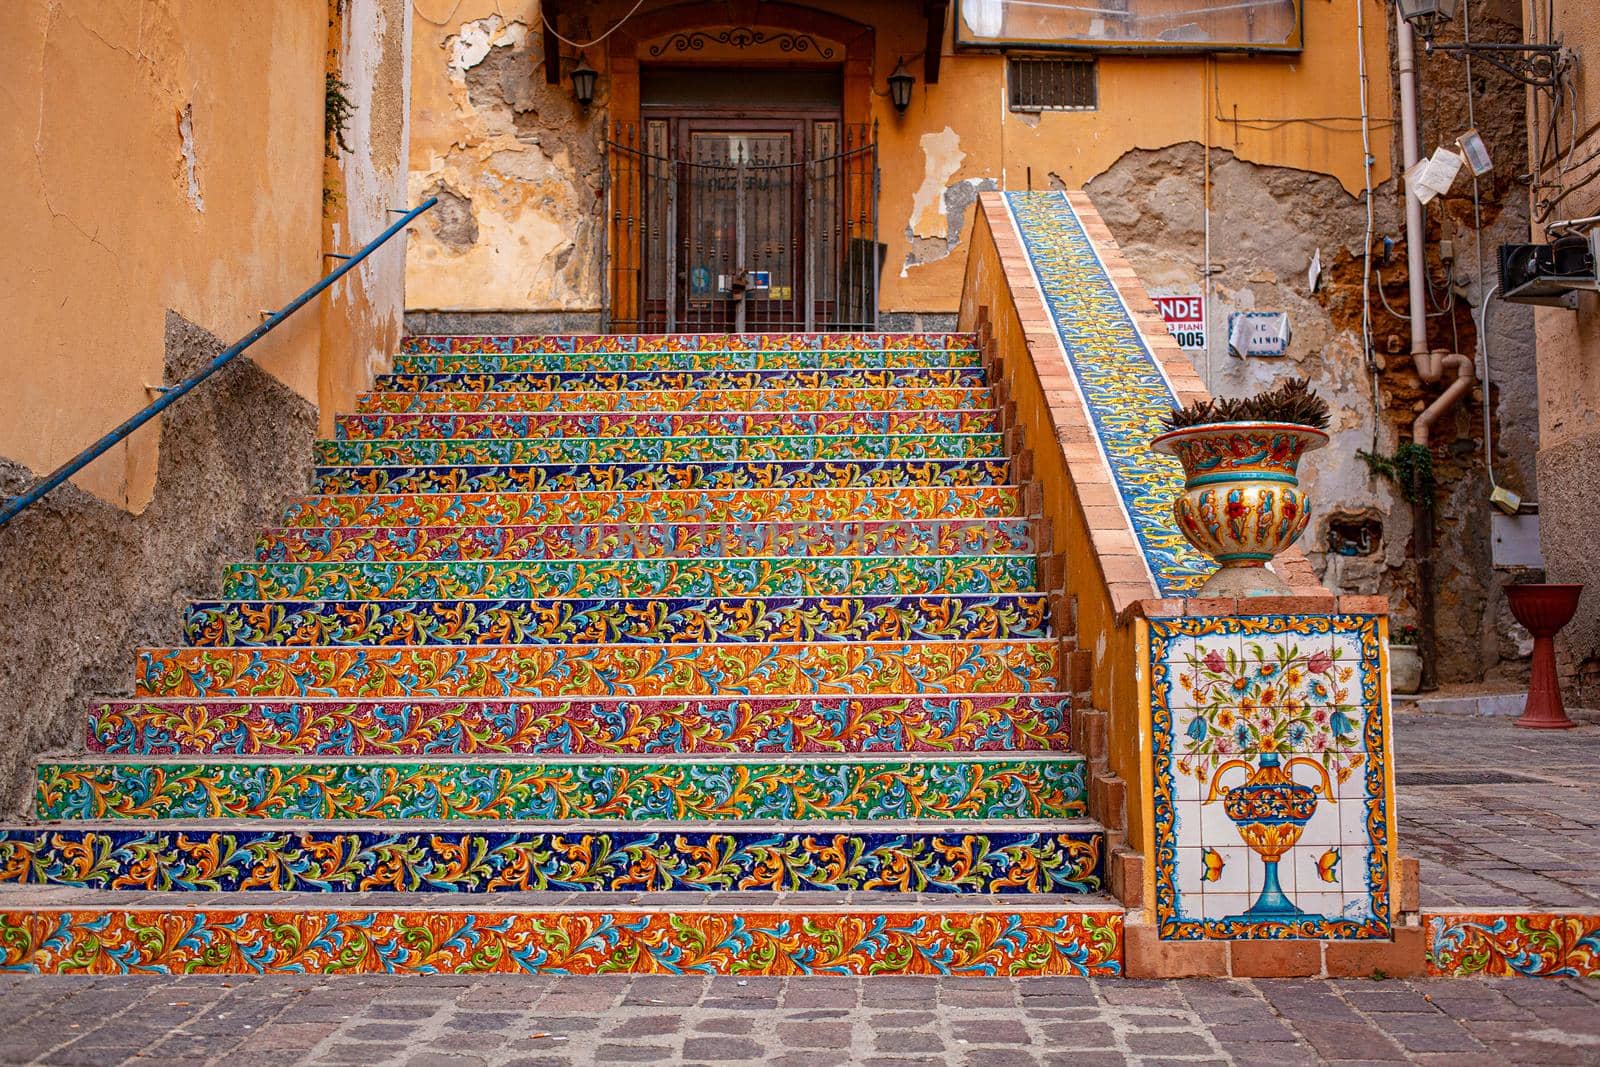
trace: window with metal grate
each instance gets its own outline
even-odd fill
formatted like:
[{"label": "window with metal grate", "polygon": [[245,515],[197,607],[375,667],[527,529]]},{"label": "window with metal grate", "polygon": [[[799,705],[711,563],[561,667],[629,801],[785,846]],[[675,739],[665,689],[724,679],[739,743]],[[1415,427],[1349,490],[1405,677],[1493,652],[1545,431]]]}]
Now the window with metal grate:
[{"label": "window with metal grate", "polygon": [[1098,107],[1097,63],[1091,58],[1019,57],[1008,57],[1009,107],[1012,111],[1074,110],[1094,110]]}]

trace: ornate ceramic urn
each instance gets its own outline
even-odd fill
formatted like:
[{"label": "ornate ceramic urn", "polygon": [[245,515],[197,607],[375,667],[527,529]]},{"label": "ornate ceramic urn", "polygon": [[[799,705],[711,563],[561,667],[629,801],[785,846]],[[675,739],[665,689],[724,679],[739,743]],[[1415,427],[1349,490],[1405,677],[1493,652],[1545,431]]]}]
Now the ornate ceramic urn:
[{"label": "ornate ceramic urn", "polygon": [[1288,585],[1266,568],[1267,563],[1301,536],[1309,517],[1309,501],[1298,480],[1298,462],[1304,453],[1327,444],[1328,434],[1309,426],[1271,422],[1221,422],[1180,428],[1155,437],[1150,446],[1177,457],[1186,475],[1184,490],[1174,499],[1174,517],[1187,541],[1217,561],[1220,569],[1201,587],[1200,594],[1221,596],[1266,595],[1288,592]]}]

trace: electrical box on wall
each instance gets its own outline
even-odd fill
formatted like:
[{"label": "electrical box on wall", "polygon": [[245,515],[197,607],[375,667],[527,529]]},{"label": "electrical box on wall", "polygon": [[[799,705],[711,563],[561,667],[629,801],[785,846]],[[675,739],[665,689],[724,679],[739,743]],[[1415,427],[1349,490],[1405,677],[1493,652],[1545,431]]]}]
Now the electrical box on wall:
[{"label": "electrical box on wall", "polygon": [[1539,516],[1535,514],[1521,514],[1510,516],[1500,513],[1491,513],[1492,562],[1496,568],[1544,568],[1539,538]]},{"label": "electrical box on wall", "polygon": [[1239,356],[1271,357],[1285,355],[1293,332],[1286,312],[1246,311],[1230,313],[1228,320],[1228,344],[1230,353]]}]

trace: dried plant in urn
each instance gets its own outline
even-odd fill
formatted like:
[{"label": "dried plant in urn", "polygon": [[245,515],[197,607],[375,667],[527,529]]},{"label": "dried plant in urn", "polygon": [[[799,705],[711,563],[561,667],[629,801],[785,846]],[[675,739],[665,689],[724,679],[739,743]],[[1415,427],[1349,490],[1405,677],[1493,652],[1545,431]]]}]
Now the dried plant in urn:
[{"label": "dried plant in urn", "polygon": [[1175,455],[1186,477],[1184,489],[1174,500],[1174,515],[1181,532],[1192,545],[1217,561],[1220,569],[1200,588],[1201,595],[1224,596],[1272,595],[1288,592],[1288,585],[1267,567],[1268,562],[1300,537],[1309,519],[1309,501],[1297,478],[1301,454],[1327,444],[1328,404],[1303,379],[1294,378],[1256,396],[1197,401],[1171,412],[1166,421],[1170,429],[1152,440],[1153,449]]}]

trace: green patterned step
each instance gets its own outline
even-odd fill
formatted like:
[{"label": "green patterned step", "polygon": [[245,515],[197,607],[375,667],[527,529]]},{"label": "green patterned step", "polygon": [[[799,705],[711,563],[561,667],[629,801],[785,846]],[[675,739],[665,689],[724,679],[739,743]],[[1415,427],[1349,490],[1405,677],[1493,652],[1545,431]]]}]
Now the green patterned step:
[{"label": "green patterned step", "polygon": [[817,436],[566,437],[533,439],[475,439],[360,441],[325,440],[317,442],[315,462],[322,466],[419,466],[629,463],[677,463],[715,461],[754,461],[975,458],[1004,458],[1004,438],[998,434],[919,434],[897,435],[858,434]]},{"label": "green patterned step", "polygon": [[524,493],[355,494],[301,497],[286,509],[282,525],[298,527],[342,526],[511,525],[550,523],[754,522],[879,521],[912,519],[1008,517],[1024,515],[1022,491],[1016,486],[910,486],[818,489],[556,491]]},{"label": "green patterned step", "polygon": [[677,696],[813,694],[997,693],[1052,691],[1058,688],[1057,640],[1022,640],[973,641],[671,645],[558,645],[515,647],[254,648],[246,649],[169,648],[139,649],[135,680],[136,697],[446,697]]},{"label": "green patterned step", "polygon": [[89,751],[125,755],[313,755],[322,756],[545,755],[810,754],[1059,751],[1071,750],[1070,698],[1063,693],[1030,694],[841,696],[593,698],[538,700],[426,699],[360,700],[317,699],[245,700],[148,699],[111,701],[90,708],[86,744]]},{"label": "green patterned step", "polygon": [[958,820],[1077,818],[1085,815],[1085,771],[1081,756],[1030,753],[1018,755],[855,757],[609,758],[603,761],[476,758],[471,760],[355,761],[350,760],[47,762],[38,767],[34,811],[41,820],[516,820],[680,821],[945,819]]},{"label": "green patterned step", "polygon": [[806,557],[759,557],[688,559],[605,559],[461,562],[311,563],[237,563],[224,568],[221,597],[232,600],[539,599],[553,597],[629,598],[636,597],[708,598],[716,596],[745,597],[1015,593],[1035,587],[1036,560],[1025,555],[984,556]]}]

